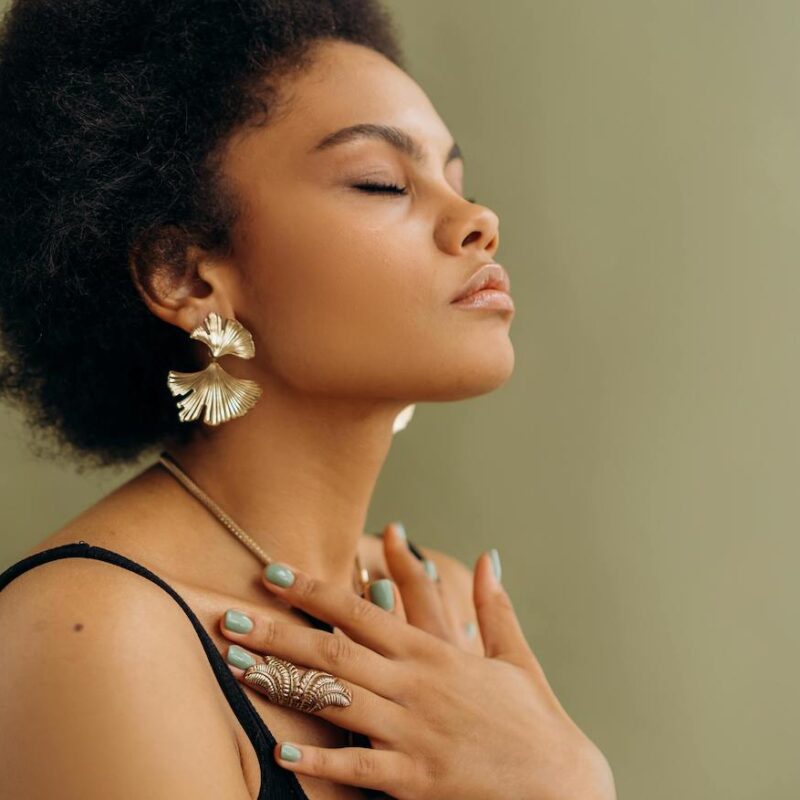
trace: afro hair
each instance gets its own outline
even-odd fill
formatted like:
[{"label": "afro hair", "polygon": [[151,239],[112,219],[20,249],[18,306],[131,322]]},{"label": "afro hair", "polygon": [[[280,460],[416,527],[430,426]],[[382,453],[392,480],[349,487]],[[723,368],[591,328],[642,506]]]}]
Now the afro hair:
[{"label": "afro hair", "polygon": [[131,257],[144,274],[155,259],[179,262],[191,242],[217,253],[227,253],[230,231],[239,214],[235,196],[223,186],[216,159],[226,138],[244,124],[265,124],[275,116],[280,75],[306,66],[315,39],[334,38],[371,47],[405,70],[393,22],[378,0],[16,0],[5,15],[0,32],[0,121],[0,397],[23,411],[34,435],[41,434],[37,455],[58,456],[65,450],[80,469],[137,461],[145,451],[190,437],[193,425],[181,422],[165,380],[169,369],[195,369],[189,336],[149,312],[131,276]]}]

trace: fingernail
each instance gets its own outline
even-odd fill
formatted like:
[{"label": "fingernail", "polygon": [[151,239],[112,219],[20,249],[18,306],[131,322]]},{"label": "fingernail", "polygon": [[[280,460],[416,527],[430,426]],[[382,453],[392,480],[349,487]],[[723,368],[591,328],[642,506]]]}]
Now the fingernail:
[{"label": "fingernail", "polygon": [[495,577],[498,582],[501,580],[502,570],[499,553],[496,548],[492,548],[490,552],[490,556]]},{"label": "fingernail", "polygon": [[237,645],[233,644],[228,646],[227,655],[227,659],[228,663],[241,669],[246,669],[256,663],[254,658],[246,651]]},{"label": "fingernail", "polygon": [[402,539],[407,540],[407,536],[405,528],[402,522],[398,521],[394,521],[392,524],[398,534]]},{"label": "fingernail", "polygon": [[425,570],[427,574],[432,580],[436,580],[438,576],[438,572],[436,566],[434,562],[428,559],[424,559],[423,564]]},{"label": "fingernail", "polygon": [[282,743],[280,749],[280,758],[287,761],[296,762],[300,760],[301,756],[301,750],[293,745],[286,743]]},{"label": "fingernail", "polygon": [[253,621],[247,615],[240,611],[235,609],[228,609],[225,613],[223,624],[226,629],[238,633],[249,633],[253,628]]},{"label": "fingernail", "polygon": [[284,565],[274,562],[265,567],[264,573],[267,581],[285,588],[290,586],[294,583],[295,577],[291,569]]},{"label": "fingernail", "polygon": [[394,610],[394,593],[391,580],[387,579],[380,579],[373,582],[369,585],[369,594],[372,602],[388,611]]},{"label": "fingernail", "polygon": [[474,622],[470,621],[466,621],[464,628],[465,634],[467,638],[471,639],[475,638],[477,632],[477,628]]}]

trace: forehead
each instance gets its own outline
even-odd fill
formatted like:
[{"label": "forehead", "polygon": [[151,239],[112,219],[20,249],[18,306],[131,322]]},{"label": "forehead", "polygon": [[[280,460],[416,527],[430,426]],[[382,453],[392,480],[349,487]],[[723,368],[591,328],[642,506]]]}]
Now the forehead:
[{"label": "forehead", "polygon": [[314,44],[310,64],[303,72],[283,77],[278,84],[281,102],[280,113],[263,127],[237,137],[244,150],[248,149],[247,139],[258,138],[258,145],[263,155],[267,150],[275,160],[314,158],[313,149],[324,137],[342,128],[361,123],[391,125],[403,129],[418,141],[433,163],[441,162],[453,141],[453,137],[423,90],[410,76],[381,54],[363,46],[338,40],[323,40]]}]

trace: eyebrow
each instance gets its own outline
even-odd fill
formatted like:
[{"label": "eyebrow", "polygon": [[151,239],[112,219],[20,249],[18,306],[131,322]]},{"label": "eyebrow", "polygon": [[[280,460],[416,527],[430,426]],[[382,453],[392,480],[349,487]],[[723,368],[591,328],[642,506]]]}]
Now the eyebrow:
[{"label": "eyebrow", "polygon": [[[420,163],[426,162],[425,153],[420,143],[407,132],[400,128],[390,125],[370,123],[361,123],[343,128],[327,135],[311,149],[311,153],[322,151],[341,144],[348,143],[361,138],[371,138],[385,141],[398,150]],[[465,160],[458,144],[454,141],[445,160],[445,165],[458,158]]]}]

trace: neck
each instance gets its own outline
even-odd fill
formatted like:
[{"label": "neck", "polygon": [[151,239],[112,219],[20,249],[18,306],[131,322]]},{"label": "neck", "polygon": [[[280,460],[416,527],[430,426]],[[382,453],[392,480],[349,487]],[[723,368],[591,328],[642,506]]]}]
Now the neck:
[{"label": "neck", "polygon": [[[404,406],[396,403],[369,406],[328,398],[287,396],[272,387],[246,415],[213,428],[198,420],[196,434],[187,444],[169,444],[165,448],[185,471],[273,560],[288,563],[314,576],[348,587],[352,586],[354,560],[364,528],[371,496],[392,441],[393,420]],[[225,547],[245,549],[231,535]]]}]

